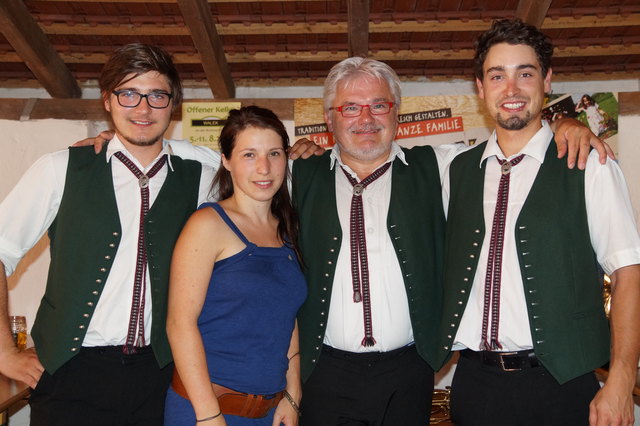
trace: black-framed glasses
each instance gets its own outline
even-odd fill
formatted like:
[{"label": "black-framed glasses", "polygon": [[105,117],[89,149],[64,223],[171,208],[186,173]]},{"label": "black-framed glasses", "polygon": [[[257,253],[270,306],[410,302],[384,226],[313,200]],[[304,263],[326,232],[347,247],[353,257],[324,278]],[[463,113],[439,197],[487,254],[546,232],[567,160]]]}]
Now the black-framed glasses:
[{"label": "black-framed glasses", "polygon": [[328,108],[331,110],[335,110],[341,113],[342,116],[347,118],[356,117],[360,116],[364,107],[369,108],[370,113],[373,115],[384,115],[389,113],[395,102],[388,102],[376,102],[375,103],[362,105],[358,104],[351,104],[335,107]]},{"label": "black-framed glasses", "polygon": [[173,96],[172,94],[160,91],[152,92],[146,94],[142,94],[133,90],[117,90],[112,92],[117,98],[119,104],[123,107],[130,108],[134,108],[138,106],[143,98],[145,98],[150,108],[161,109],[167,108]]}]

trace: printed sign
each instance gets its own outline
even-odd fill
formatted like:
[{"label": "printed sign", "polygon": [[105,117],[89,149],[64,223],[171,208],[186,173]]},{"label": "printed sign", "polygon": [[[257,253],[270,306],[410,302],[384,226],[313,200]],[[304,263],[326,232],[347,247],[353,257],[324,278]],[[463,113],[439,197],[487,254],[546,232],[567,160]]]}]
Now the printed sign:
[{"label": "printed sign", "polygon": [[188,140],[195,145],[203,145],[215,150],[219,151],[218,139],[222,128],[226,122],[230,109],[238,109],[242,106],[240,102],[184,102],[182,105],[182,116],[183,138]]}]

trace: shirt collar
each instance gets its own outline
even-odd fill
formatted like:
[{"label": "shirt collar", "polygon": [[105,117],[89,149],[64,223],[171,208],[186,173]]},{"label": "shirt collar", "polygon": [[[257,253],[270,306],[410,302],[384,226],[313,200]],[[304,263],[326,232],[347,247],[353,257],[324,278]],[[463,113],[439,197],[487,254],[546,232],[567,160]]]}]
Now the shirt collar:
[{"label": "shirt collar", "polygon": [[[357,178],[356,173],[347,165],[342,162],[340,154],[340,150],[338,144],[335,144],[332,148],[330,155],[330,169],[333,170],[335,166],[336,162],[353,176]],[[401,147],[400,147],[395,141],[391,143],[391,149],[389,155],[387,159],[384,163],[388,163],[394,161],[397,157],[400,161],[406,165],[408,165],[407,160],[406,162],[405,154]]]},{"label": "shirt collar", "polygon": [[[124,152],[134,163],[138,167],[142,170],[144,170],[141,165],[135,157],[129,153],[122,142],[117,135],[115,135],[108,144],[106,154],[106,160],[107,162],[111,161],[111,157],[117,152]],[[156,158],[149,166],[150,167],[163,155],[167,155],[167,162],[169,166],[169,170],[173,171],[173,168],[171,160],[171,156],[173,153],[171,146],[171,141],[163,138],[163,148]]]},{"label": "shirt collar", "polygon": [[509,160],[521,154],[524,154],[535,159],[542,164],[544,161],[547,149],[553,137],[553,133],[546,121],[542,120],[542,126],[523,148],[520,152],[515,154],[506,159],[497,142],[497,137],[495,129],[488,140],[488,141],[480,161],[480,167],[482,167],[482,163],[489,157],[495,156],[499,159],[505,159]]}]

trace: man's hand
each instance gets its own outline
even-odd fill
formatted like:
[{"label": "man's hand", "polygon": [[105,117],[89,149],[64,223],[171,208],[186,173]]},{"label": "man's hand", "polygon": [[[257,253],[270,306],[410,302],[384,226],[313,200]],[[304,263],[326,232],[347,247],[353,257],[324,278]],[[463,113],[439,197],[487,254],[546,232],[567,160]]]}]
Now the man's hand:
[{"label": "man's hand", "polygon": [[607,156],[614,160],[616,159],[610,146],[601,140],[579,121],[572,118],[564,118],[555,121],[550,125],[555,134],[555,139],[558,146],[558,159],[567,155],[567,164],[569,168],[573,168],[578,160],[578,168],[584,171],[591,146],[598,151],[601,165],[605,163]]},{"label": "man's hand", "polygon": [[317,145],[305,137],[296,141],[294,145],[290,147],[289,153],[289,157],[291,160],[295,160],[299,158],[307,159],[313,155],[321,155],[325,153],[325,149]]},{"label": "man's hand", "polygon": [[597,394],[590,404],[590,409],[589,422],[590,426],[634,426],[634,403],[632,397],[632,390],[627,386],[618,386],[614,383],[610,383],[608,379],[607,382]]},{"label": "man's hand", "polygon": [[102,131],[99,135],[94,138],[87,138],[83,140],[77,142],[71,145],[75,147],[88,146],[93,145],[96,154],[100,153],[105,143],[112,139],[116,133],[112,130],[105,130],[107,131]]},{"label": "man's hand", "polygon": [[40,362],[34,349],[29,349],[21,352],[15,347],[4,349],[0,355],[0,373],[12,379],[24,382],[32,388],[35,388],[44,370],[44,368]]}]

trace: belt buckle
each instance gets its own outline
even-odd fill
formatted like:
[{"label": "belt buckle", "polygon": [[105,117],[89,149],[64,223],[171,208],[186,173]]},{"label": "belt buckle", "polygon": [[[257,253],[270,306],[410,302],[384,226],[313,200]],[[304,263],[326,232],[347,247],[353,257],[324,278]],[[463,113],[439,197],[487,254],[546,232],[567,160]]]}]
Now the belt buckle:
[{"label": "belt buckle", "polygon": [[506,368],[505,363],[504,356],[515,355],[517,355],[517,352],[500,352],[500,363],[502,370],[508,372],[517,371],[521,371],[522,369],[521,367],[515,368]]}]

